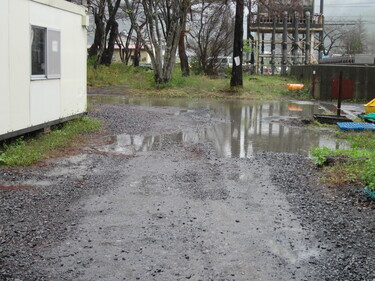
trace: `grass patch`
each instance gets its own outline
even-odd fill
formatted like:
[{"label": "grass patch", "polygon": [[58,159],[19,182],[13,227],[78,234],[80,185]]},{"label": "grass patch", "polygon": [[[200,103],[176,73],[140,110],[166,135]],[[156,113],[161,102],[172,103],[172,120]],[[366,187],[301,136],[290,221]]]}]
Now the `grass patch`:
[{"label": "grass patch", "polygon": [[88,87],[97,87],[124,84],[131,88],[127,93],[135,95],[140,95],[166,97],[184,97],[205,98],[209,97],[220,98],[236,98],[261,100],[272,99],[283,99],[292,96],[300,98],[305,97],[307,93],[293,92],[289,92],[286,88],[286,83],[294,83],[297,81],[291,77],[269,76],[251,76],[244,73],[243,80],[243,88],[234,90],[229,87],[230,83],[230,78],[212,78],[207,76],[191,74],[189,77],[183,77],[179,68],[176,66],[170,82],[166,84],[156,84],[154,81],[154,75],[153,71],[140,67],[135,68],[131,66],[127,66],[121,63],[113,63],[110,67],[100,66],[95,70],[92,66],[88,65]]},{"label": "grass patch", "polygon": [[13,166],[28,166],[44,158],[47,158],[49,154],[59,149],[69,147],[81,135],[101,128],[101,123],[96,120],[92,120],[87,117],[83,117],[78,119],[67,122],[61,125],[56,126],[49,134],[39,134],[37,137],[28,139],[21,137],[9,143],[5,143],[0,146],[0,165],[8,167]]},{"label": "grass patch", "polygon": [[372,132],[359,132],[355,133],[339,133],[337,137],[347,140],[351,147],[350,149],[339,149],[335,150],[324,147],[322,148],[314,148],[311,152],[315,163],[323,167],[331,157],[345,159],[345,162],[339,162],[330,166],[324,167],[323,176],[323,180],[330,185],[338,185],[351,182],[364,184],[368,190],[375,190],[375,134]]}]

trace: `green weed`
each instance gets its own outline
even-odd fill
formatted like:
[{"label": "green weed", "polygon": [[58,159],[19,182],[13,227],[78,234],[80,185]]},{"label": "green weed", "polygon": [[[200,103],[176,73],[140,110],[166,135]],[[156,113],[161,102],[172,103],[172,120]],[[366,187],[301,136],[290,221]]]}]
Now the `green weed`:
[{"label": "green weed", "polygon": [[113,63],[110,67],[100,66],[95,70],[89,64],[87,77],[89,87],[95,87],[124,84],[131,88],[128,93],[139,95],[174,97],[189,97],[202,98],[206,97],[225,98],[229,97],[234,98],[263,100],[268,99],[281,99],[285,98],[286,84],[296,82],[291,78],[276,76],[252,76],[244,74],[243,78],[244,84],[242,89],[238,89],[235,93],[229,86],[230,82],[230,74],[225,78],[213,78],[203,75],[197,75],[193,73],[187,77],[183,77],[179,68],[175,68],[169,83],[157,84],[154,80],[153,71],[140,67],[135,68],[131,66],[126,66],[121,63]]},{"label": "green weed", "polygon": [[84,117],[70,121],[62,125],[58,126],[48,134],[41,134],[35,138],[32,138],[27,140],[23,137],[18,138],[18,139],[7,144],[3,144],[0,148],[0,166],[27,166],[32,164],[39,160],[48,156],[48,154],[62,148],[69,147],[78,136],[82,134],[97,130],[101,127],[101,123],[96,120],[92,120],[86,117]]},{"label": "green weed", "polygon": [[324,147],[322,148],[315,148],[311,150],[313,160],[317,165],[321,166],[325,164],[328,156],[341,157],[347,159],[346,163],[341,163],[332,167],[326,167],[324,173],[324,177],[326,181],[331,183],[341,181],[341,183],[350,182],[363,182],[369,190],[375,190],[375,136],[373,132],[361,132],[359,133],[338,133],[338,137],[347,141],[351,145],[351,149],[339,149],[335,150]]}]

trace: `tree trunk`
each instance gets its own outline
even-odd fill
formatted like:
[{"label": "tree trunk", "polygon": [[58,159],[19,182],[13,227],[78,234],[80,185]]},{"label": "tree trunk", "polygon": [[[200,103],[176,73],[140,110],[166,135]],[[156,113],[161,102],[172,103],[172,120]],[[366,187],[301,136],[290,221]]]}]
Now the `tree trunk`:
[{"label": "tree trunk", "polygon": [[131,56],[132,52],[131,48],[130,50],[129,47],[130,43],[132,34],[133,34],[133,27],[130,27],[126,40],[125,47],[125,59],[124,61],[127,66],[129,64],[129,60]]},{"label": "tree trunk", "polygon": [[[97,51],[96,58],[94,65],[94,67],[96,70],[99,64],[100,64],[102,60],[102,56],[104,52],[106,42],[105,37],[105,32],[104,32],[101,34],[100,43]],[[98,26],[104,30],[104,22],[102,22],[99,26],[98,24],[97,27],[98,29]]]},{"label": "tree trunk", "polygon": [[171,25],[166,44],[166,48],[164,57],[163,70],[163,75],[162,80],[167,83],[169,82],[175,65],[176,56],[178,43],[182,25],[177,19],[176,21],[172,22]]},{"label": "tree trunk", "polygon": [[[244,0],[237,0],[236,3],[235,27],[234,36],[233,55],[233,59],[232,74],[230,84],[231,87],[243,87],[242,70],[242,56],[243,50],[242,52],[243,44],[243,20],[244,4]],[[239,61],[239,64],[237,65],[236,61]]]},{"label": "tree trunk", "polygon": [[108,42],[107,47],[104,51],[102,58],[101,63],[107,66],[108,66],[111,64],[114,51],[114,47],[116,42],[116,39],[118,35],[118,23],[114,20],[107,23],[107,27],[109,25],[110,30]]},{"label": "tree trunk", "polygon": [[137,34],[137,38],[135,43],[134,56],[133,65],[134,67],[138,67],[140,64],[140,58],[141,48],[142,46],[140,37]]},{"label": "tree trunk", "polygon": [[101,0],[98,5],[98,12],[95,8],[94,15],[95,25],[96,27],[95,32],[94,41],[90,48],[88,52],[89,57],[97,56],[99,50],[101,45],[103,34],[105,33],[103,21],[104,16],[105,4],[105,0]]},{"label": "tree trunk", "polygon": [[179,42],[178,50],[179,50],[180,65],[183,77],[184,75],[185,77],[190,75],[190,72],[188,58],[186,54],[185,41],[186,23],[186,19],[185,17],[180,35]]},{"label": "tree trunk", "polygon": [[101,60],[101,64],[108,66],[111,64],[114,50],[114,48],[118,34],[118,24],[115,17],[119,8],[119,7],[121,0],[116,0],[114,7],[113,4],[111,0],[107,0],[107,4],[109,17],[106,24],[105,39],[105,41],[107,41],[108,34],[109,36],[107,44],[103,47],[105,48]]}]

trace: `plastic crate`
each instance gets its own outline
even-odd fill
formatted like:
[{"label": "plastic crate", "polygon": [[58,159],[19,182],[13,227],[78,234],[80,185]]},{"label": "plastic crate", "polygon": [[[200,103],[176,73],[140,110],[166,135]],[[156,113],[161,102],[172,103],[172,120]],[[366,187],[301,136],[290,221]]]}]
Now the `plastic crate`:
[{"label": "plastic crate", "polygon": [[370,123],[366,123],[348,122],[338,122],[337,124],[339,128],[343,131],[352,130],[362,131],[363,130],[374,130],[375,132],[375,124]]},{"label": "plastic crate", "polygon": [[365,112],[366,114],[375,112],[375,99],[373,99],[373,100],[366,104],[365,107]]}]

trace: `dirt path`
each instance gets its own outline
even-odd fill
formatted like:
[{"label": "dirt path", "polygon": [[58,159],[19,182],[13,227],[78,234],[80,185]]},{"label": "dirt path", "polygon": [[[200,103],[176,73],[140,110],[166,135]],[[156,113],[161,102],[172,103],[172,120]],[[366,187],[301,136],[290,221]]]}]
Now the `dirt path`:
[{"label": "dirt path", "polygon": [[[87,147],[79,154],[59,159],[50,160],[37,167],[19,170],[0,170],[2,184],[19,188],[1,189],[1,271],[0,280],[263,280],[374,280],[374,204],[365,200],[361,194],[351,191],[336,193],[322,189],[317,184],[314,170],[302,156],[287,154],[262,154],[249,159],[219,158],[210,144],[178,139],[180,131],[196,129],[219,121],[208,110],[197,110],[175,115],[176,108],[155,107],[151,108],[123,105],[97,105],[98,109],[93,115],[106,121],[108,137]],[[155,141],[154,149],[137,152],[131,147],[141,145],[138,136],[160,136]],[[118,146],[119,140],[134,136],[126,149]],[[115,143],[111,135],[120,135]]]}]

